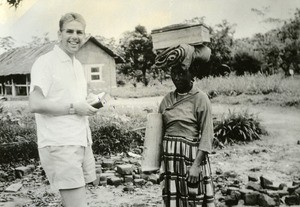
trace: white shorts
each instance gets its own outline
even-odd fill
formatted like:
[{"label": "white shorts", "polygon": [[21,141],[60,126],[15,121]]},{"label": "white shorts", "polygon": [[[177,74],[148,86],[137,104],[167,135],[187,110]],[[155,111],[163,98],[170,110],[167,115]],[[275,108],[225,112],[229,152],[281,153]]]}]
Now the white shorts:
[{"label": "white shorts", "polygon": [[96,178],[95,161],[92,150],[90,145],[87,147],[70,145],[68,146],[50,146],[39,148],[39,154],[42,166],[53,190],[68,189],[72,189],[82,187],[87,183],[93,182]]}]

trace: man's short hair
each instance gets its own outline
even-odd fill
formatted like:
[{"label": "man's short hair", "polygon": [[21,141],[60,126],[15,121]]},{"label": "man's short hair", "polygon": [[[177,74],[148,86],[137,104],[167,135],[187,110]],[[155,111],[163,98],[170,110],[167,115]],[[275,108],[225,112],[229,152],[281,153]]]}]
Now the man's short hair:
[{"label": "man's short hair", "polygon": [[77,21],[83,24],[84,28],[86,27],[86,23],[84,19],[80,14],[71,12],[72,13],[68,13],[62,16],[59,22],[59,28],[61,32],[65,23],[73,21]]}]

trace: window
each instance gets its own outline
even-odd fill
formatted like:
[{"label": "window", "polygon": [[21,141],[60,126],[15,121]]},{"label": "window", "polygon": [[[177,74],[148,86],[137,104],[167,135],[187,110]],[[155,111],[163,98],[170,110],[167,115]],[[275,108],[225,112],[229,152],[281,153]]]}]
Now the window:
[{"label": "window", "polygon": [[88,68],[90,68],[89,70],[90,76],[89,74],[90,78],[91,83],[92,82],[96,82],[103,81],[102,72],[102,66],[104,65],[92,65]]}]

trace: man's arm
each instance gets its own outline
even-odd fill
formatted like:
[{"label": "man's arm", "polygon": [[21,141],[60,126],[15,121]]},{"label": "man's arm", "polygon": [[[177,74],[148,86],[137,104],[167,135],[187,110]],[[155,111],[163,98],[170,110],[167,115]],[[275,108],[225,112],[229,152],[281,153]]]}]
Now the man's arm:
[{"label": "man's arm", "polygon": [[[44,96],[41,88],[37,86],[35,86],[33,91],[30,93],[29,100],[29,107],[31,112],[34,113],[45,114],[57,116],[68,115],[71,102],[67,104],[54,102],[50,101]],[[77,102],[73,103],[74,108],[77,115],[86,116],[91,116],[96,114],[98,110],[90,105],[86,102]]]}]

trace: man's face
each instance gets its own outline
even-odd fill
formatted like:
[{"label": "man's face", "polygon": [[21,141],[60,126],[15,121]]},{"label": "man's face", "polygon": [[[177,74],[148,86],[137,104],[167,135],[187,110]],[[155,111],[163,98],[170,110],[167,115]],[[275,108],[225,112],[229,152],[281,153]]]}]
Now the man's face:
[{"label": "man's face", "polygon": [[65,51],[69,56],[73,56],[79,49],[85,37],[85,29],[81,22],[75,21],[69,21],[71,22],[66,22],[63,26],[62,30],[58,32],[58,36],[60,41],[60,45],[61,49]]}]

